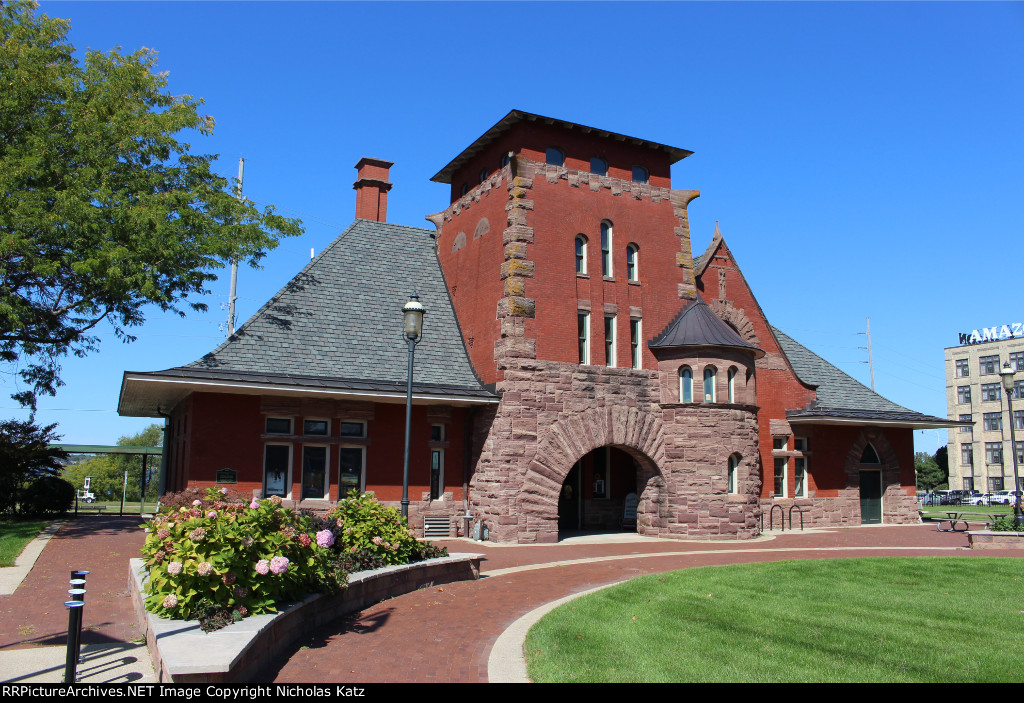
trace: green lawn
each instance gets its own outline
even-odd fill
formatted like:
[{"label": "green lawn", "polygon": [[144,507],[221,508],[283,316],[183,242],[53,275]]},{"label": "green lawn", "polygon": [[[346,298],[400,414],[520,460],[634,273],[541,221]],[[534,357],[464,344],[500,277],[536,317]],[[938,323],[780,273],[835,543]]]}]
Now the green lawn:
[{"label": "green lawn", "polygon": [[887,558],[797,561],[697,568],[644,577],[580,598],[549,613],[528,633],[525,649],[530,676],[536,682],[966,682],[1024,681],[1024,649],[1019,635],[1024,629],[1024,559],[937,558]]},{"label": "green lawn", "polygon": [[922,506],[921,509],[925,516],[940,518],[946,518],[946,513],[954,510],[987,515],[990,514],[999,515],[1012,513],[1013,509],[1013,505],[970,506],[972,505],[960,506],[944,506],[937,505],[933,506]]},{"label": "green lawn", "polygon": [[31,540],[35,538],[48,523],[47,521],[11,521],[0,522],[0,567],[6,567],[13,566],[17,557]]}]

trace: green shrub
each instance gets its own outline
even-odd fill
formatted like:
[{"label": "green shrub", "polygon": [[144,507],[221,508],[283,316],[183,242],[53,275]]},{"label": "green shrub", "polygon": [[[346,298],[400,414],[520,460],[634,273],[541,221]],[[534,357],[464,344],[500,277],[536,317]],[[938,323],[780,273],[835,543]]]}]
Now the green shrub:
[{"label": "green shrub", "polygon": [[276,604],[295,600],[310,592],[335,593],[346,585],[347,574],[337,567],[337,555],[318,541],[308,518],[281,507],[279,497],[251,502],[228,502],[220,491],[207,489],[205,499],[196,498],[190,507],[166,507],[147,524],[148,535],[142,551],[148,580],[147,611],[166,617],[190,619],[224,610],[236,617],[276,611]]},{"label": "green shrub", "polygon": [[334,524],[331,529],[335,537],[335,548],[343,554],[362,554],[364,560],[380,561],[381,565],[409,564],[420,551],[420,544],[405,519],[397,509],[385,506],[368,493],[346,498],[338,502],[337,507],[329,513],[328,517]]},{"label": "green shrub", "polygon": [[76,491],[73,485],[64,479],[54,476],[44,476],[32,482],[28,488],[22,494],[19,508],[22,514],[28,516],[44,516],[66,513],[73,507]]},{"label": "green shrub", "polygon": [[1024,531],[1017,525],[1015,516],[1011,513],[1006,515],[1001,516],[995,519],[991,526],[991,531],[1004,532],[1013,532]]}]

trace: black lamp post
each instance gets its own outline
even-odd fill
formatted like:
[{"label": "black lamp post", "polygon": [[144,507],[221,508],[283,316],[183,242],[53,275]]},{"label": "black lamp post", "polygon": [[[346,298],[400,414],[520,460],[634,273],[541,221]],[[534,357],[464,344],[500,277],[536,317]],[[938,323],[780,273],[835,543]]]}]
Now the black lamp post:
[{"label": "black lamp post", "polygon": [[1014,481],[1014,511],[1015,521],[1019,529],[1024,523],[1024,515],[1022,515],[1021,498],[1021,487],[1019,479],[1019,472],[1012,403],[1012,398],[1014,386],[1014,371],[1008,362],[1004,362],[1003,366],[1000,372],[1007,402],[1011,436],[1011,453],[1013,457]]},{"label": "black lamp post", "polygon": [[412,387],[415,346],[422,340],[422,326],[425,309],[419,301],[418,295],[414,293],[403,308],[404,322],[403,338],[407,341],[409,353],[405,429],[405,446],[403,464],[403,491],[401,505],[402,517],[408,517],[409,459],[412,395]]}]

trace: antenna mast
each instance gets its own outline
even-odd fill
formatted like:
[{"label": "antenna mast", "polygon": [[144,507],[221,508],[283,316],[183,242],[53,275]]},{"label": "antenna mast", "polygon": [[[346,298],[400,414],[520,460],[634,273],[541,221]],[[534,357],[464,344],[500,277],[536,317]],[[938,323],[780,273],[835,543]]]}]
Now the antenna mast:
[{"label": "antenna mast", "polygon": [[866,320],[866,333],[859,332],[856,334],[866,334],[867,340],[867,347],[857,347],[861,349],[867,349],[869,358],[867,362],[859,362],[869,364],[872,391],[875,391],[875,384],[872,353],[870,327],[870,319],[869,316]]},{"label": "antenna mast", "polygon": [[[235,327],[235,311],[237,283],[238,263],[237,258],[233,258],[231,265],[231,274],[228,313],[227,336],[233,335]],[[239,161],[237,199],[242,200],[243,198],[244,157],[240,157]]]}]

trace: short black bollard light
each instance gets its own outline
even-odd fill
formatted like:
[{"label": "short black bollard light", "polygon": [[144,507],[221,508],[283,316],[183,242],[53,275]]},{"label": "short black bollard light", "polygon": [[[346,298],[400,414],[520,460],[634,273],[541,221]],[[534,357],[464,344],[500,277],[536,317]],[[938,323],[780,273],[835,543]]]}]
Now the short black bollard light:
[{"label": "short black bollard light", "polygon": [[71,579],[83,579],[92,572],[85,570],[74,570],[70,572]]},{"label": "short black bollard light", "polygon": [[84,579],[74,579],[69,582],[72,588],[67,591],[73,601],[83,603],[77,622],[77,628],[74,634],[74,649],[76,662],[82,664],[81,647],[81,635],[84,618],[84,598],[87,591],[82,587],[86,584]]},{"label": "short black bollard light", "polygon": [[84,601],[78,600],[74,600],[63,603],[69,610],[69,618],[67,648],[64,682],[66,684],[71,684],[76,683],[77,675],[77,653],[75,644],[76,636],[80,629],[82,611],[84,607]]}]

